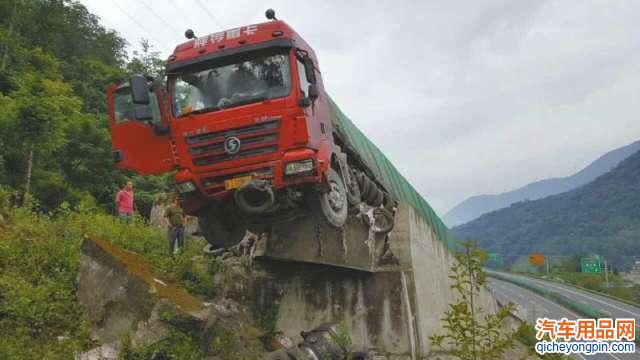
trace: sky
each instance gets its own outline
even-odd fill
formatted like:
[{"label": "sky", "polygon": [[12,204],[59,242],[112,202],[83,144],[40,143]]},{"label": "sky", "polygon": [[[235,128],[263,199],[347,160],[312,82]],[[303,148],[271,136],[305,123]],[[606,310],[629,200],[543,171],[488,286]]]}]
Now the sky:
[{"label": "sky", "polygon": [[531,0],[419,1],[292,1],[120,0],[81,0],[106,26],[119,32],[136,49],[141,38],[146,38],[165,59],[176,45],[184,41],[184,31],[189,27],[199,35],[265,21],[264,12],[268,7],[275,9],[277,17],[292,26],[315,49],[326,89],[345,113],[371,138],[440,215],[469,196],[508,191],[537,180],[571,175],[608,151],[640,139],[640,1]]}]

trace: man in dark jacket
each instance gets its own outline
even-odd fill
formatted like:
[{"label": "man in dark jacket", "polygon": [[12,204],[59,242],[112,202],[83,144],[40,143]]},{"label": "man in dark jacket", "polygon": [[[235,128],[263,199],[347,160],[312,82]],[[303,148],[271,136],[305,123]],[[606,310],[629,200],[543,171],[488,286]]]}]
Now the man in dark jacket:
[{"label": "man in dark jacket", "polygon": [[165,211],[165,220],[168,227],[168,241],[170,253],[177,254],[184,245],[184,239],[185,219],[184,212],[180,205],[178,197],[174,194],[171,198],[170,204]]}]

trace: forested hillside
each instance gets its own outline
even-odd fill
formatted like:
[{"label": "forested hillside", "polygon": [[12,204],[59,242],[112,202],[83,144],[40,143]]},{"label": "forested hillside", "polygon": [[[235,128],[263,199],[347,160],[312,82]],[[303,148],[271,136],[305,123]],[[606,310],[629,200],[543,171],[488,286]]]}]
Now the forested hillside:
[{"label": "forested hillside", "polygon": [[608,152],[600,157],[578,172],[570,176],[557,178],[550,178],[534,182],[514,190],[498,194],[488,195],[479,195],[468,198],[450,210],[444,217],[445,223],[449,226],[455,226],[463,224],[476,218],[483,214],[503,208],[520,201],[527,200],[534,200],[572,190],[590,182],[599,176],[609,171],[629,156],[640,150],[640,141],[635,142]]},{"label": "forested hillside", "polygon": [[506,261],[510,262],[531,252],[540,252],[551,255],[601,254],[612,264],[620,268],[628,267],[640,254],[640,151],[621,162],[617,167],[588,184],[575,190],[538,200],[515,203],[509,207],[483,215],[477,219],[452,230],[456,239],[473,239],[478,241],[480,246],[490,251],[501,253]]},{"label": "forested hillside", "polygon": [[78,3],[58,0],[0,0],[0,359],[67,359],[94,346],[84,314],[75,300],[75,293],[80,244],[84,236],[98,230],[110,232],[101,235],[109,239],[128,238],[141,242],[156,239],[156,248],[163,249],[164,241],[162,234],[144,224],[140,217],[136,217],[133,224],[126,226],[110,215],[115,191],[127,179],[133,179],[136,189],[136,205],[143,214],[148,211],[154,194],[168,183],[163,177],[140,177],[114,171],[106,119],[105,88],[107,84],[124,78],[131,72],[157,72],[163,64],[147,46],[132,58],[126,58],[124,38],[100,25],[99,20]]},{"label": "forested hillside", "polygon": [[[74,205],[84,198],[94,199],[109,211],[115,190],[131,175],[114,172],[106,119],[105,88],[109,83],[125,78],[131,72],[156,72],[163,66],[156,54],[147,47],[133,58],[127,58],[125,51],[126,41],[115,32],[104,28],[97,17],[93,15],[81,4],[67,1],[32,1],[0,0],[0,184],[15,190],[20,202],[27,192],[31,194],[41,210],[49,211],[64,202]],[[143,213],[148,211],[152,191],[165,184],[164,179],[135,177],[138,205]]]}]

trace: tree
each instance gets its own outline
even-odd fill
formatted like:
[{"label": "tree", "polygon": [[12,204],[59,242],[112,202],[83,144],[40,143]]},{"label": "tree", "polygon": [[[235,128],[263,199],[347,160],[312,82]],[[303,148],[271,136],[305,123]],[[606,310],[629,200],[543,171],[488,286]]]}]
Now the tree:
[{"label": "tree", "polygon": [[[487,281],[482,268],[487,259],[486,254],[471,242],[462,242],[460,250],[455,254],[455,260],[452,266],[450,278],[453,282],[451,286],[458,298],[458,302],[450,304],[442,320],[447,333],[430,337],[431,343],[445,353],[464,360],[486,360],[499,358],[509,348],[513,346],[514,333],[504,330],[504,321],[514,309],[512,304],[501,308],[495,313],[483,313],[483,309],[476,304],[478,294]],[[479,314],[483,314],[482,321],[478,321]]]},{"label": "tree", "polygon": [[27,201],[30,195],[35,156],[41,154],[48,154],[63,146],[65,142],[64,131],[67,124],[75,119],[80,115],[81,103],[80,99],[74,96],[72,88],[62,80],[59,74],[59,63],[51,56],[45,53],[38,47],[27,52],[30,65],[18,78],[14,77],[12,81],[17,89],[11,93],[7,102],[12,102],[10,107],[13,111],[3,116],[3,145],[7,144],[13,153],[14,158],[21,159],[25,163],[24,194],[24,200]]},{"label": "tree", "polygon": [[[126,79],[127,74],[142,73],[159,78],[163,77],[165,63],[146,41],[142,40],[141,49],[128,59],[125,49],[126,41],[114,31],[102,27],[97,16],[92,14],[79,2],[67,0],[0,0],[0,27],[0,185],[32,194],[38,201],[40,211],[55,210],[62,201],[74,204],[90,194],[106,209],[112,208],[114,191],[126,180],[135,175],[114,170],[106,114],[106,98],[105,89],[108,84]],[[138,191],[136,205],[144,214],[150,206],[152,194],[167,188],[165,178],[147,178],[134,177]]]},{"label": "tree", "polygon": [[126,68],[126,72],[129,74],[141,74],[150,76],[156,79],[163,79],[165,75],[165,61],[159,58],[160,53],[158,51],[154,51],[152,45],[145,39],[140,40],[141,51],[135,50],[133,52],[133,57],[130,62],[127,63]]}]

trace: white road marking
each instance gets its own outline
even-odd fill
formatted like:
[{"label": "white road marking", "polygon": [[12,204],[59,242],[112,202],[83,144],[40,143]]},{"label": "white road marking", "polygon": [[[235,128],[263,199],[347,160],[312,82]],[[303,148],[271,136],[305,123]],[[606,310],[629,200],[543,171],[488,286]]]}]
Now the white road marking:
[{"label": "white road marking", "polygon": [[[566,312],[568,314],[572,317],[577,319],[581,317],[574,312],[536,293],[532,291],[514,284],[497,279],[503,283],[494,282],[493,284],[497,284],[500,286],[507,286],[507,289],[509,286],[516,287],[523,290],[523,292],[514,292],[514,293],[519,295],[525,299],[525,304],[528,304],[527,297],[521,294],[524,292],[530,293],[530,297],[536,298],[538,303],[542,302],[547,305],[551,304],[551,308],[556,308],[562,312]],[[507,297],[512,299],[515,297],[507,295]]]}]

